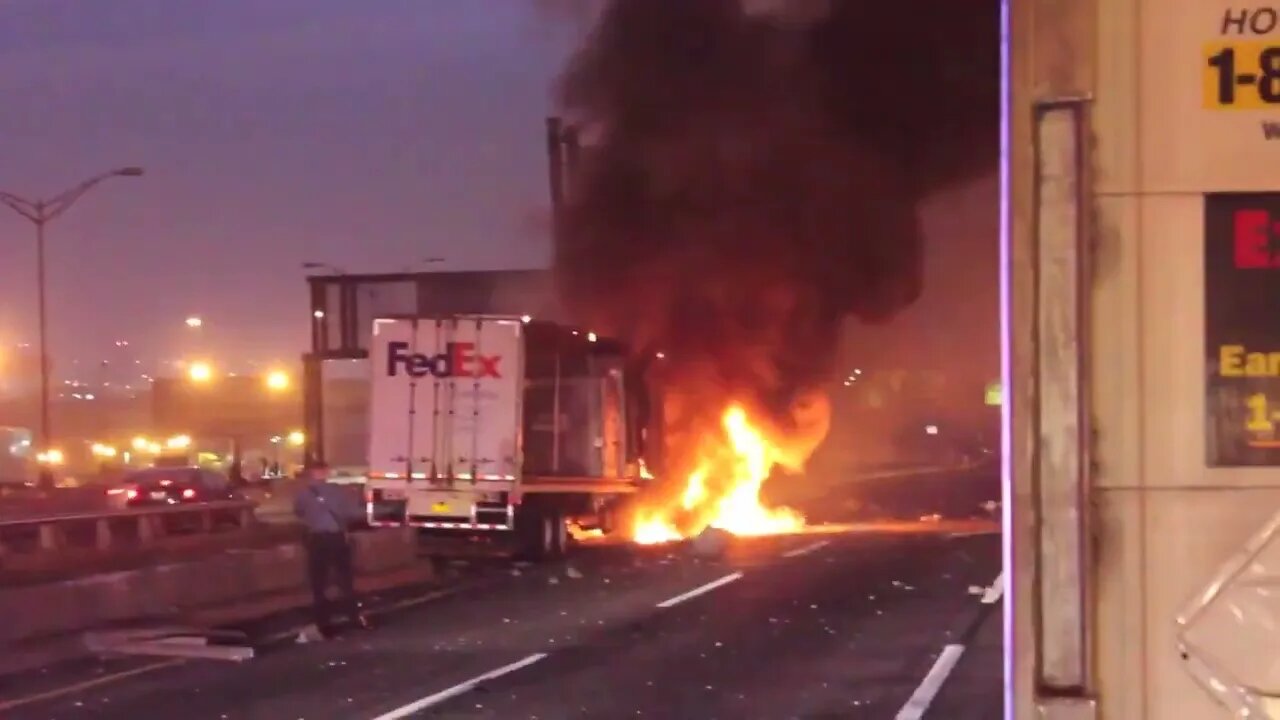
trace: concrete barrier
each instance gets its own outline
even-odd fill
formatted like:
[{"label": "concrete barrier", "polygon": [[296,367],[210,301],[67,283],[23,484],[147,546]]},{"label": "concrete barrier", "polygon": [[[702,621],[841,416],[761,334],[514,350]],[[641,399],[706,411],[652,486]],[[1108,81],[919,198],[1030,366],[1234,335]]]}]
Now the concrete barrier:
[{"label": "concrete barrier", "polygon": [[255,521],[253,502],[234,500],[86,513],[68,513],[0,520],[0,557],[27,554],[55,555],[90,550],[108,554],[122,546],[143,546],[165,541],[170,535],[174,521],[180,522],[187,533],[210,534],[225,527],[243,531],[251,528]]},{"label": "concrete barrier", "polygon": [[[166,564],[130,571],[84,577],[60,582],[0,589],[0,616],[7,620],[0,624],[0,673],[24,668],[24,648],[94,629],[148,621],[182,622],[184,618],[210,609],[259,602],[270,597],[291,596],[296,606],[307,602],[305,550],[296,542],[269,548],[231,551],[196,561]],[[418,565],[416,534],[407,530],[381,530],[353,534],[356,574],[362,577],[391,575]],[[415,576],[419,581],[429,578],[429,566],[422,564],[424,572]],[[47,661],[38,651],[29,657]]]}]

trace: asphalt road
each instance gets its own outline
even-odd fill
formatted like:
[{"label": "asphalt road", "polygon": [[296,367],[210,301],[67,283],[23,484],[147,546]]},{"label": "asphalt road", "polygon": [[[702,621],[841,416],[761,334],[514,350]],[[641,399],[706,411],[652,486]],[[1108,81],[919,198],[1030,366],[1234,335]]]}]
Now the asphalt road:
[{"label": "asphalt road", "polygon": [[999,538],[986,522],[964,524],[931,518],[892,525],[828,528],[828,532],[781,537],[735,540],[722,558],[697,558],[687,546],[648,548],[612,545],[585,547],[568,563],[535,567],[495,564],[469,570],[449,595],[384,599],[378,629],[319,644],[282,641],[301,617],[280,617],[250,629],[261,654],[248,662],[124,660],[54,670],[0,684],[0,716],[7,718],[354,718],[810,718],[1001,718],[997,592],[987,590],[999,576]]}]

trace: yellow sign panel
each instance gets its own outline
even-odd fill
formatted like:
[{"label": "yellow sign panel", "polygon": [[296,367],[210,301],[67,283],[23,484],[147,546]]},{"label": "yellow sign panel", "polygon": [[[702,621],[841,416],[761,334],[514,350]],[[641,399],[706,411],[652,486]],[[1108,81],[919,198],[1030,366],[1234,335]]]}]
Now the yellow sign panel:
[{"label": "yellow sign panel", "polygon": [[1205,44],[1203,54],[1203,103],[1207,109],[1236,110],[1280,109],[1280,38],[1270,41],[1217,41]]}]

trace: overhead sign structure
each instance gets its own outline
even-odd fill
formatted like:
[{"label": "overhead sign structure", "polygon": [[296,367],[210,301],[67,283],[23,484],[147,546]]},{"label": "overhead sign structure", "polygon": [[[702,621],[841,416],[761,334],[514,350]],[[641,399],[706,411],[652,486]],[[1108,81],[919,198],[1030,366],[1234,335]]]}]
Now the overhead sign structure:
[{"label": "overhead sign structure", "polygon": [[1208,194],[1205,199],[1205,313],[1207,462],[1210,467],[1280,465],[1280,193]]}]

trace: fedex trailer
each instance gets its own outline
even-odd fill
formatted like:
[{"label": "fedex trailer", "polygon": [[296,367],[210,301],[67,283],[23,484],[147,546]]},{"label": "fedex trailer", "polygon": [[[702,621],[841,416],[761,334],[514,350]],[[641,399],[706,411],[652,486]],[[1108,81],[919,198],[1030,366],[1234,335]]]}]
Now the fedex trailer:
[{"label": "fedex trailer", "polygon": [[498,536],[517,541],[527,554],[542,557],[561,554],[569,544],[567,522],[610,530],[620,502],[640,488],[651,403],[643,373],[630,366],[627,352],[620,344],[558,324],[504,316],[456,315],[444,317],[375,319],[370,350],[372,376],[370,444],[366,505],[371,526],[412,526],[434,533]]}]

